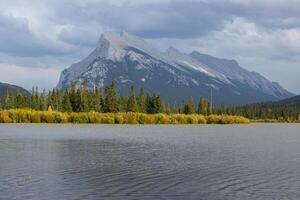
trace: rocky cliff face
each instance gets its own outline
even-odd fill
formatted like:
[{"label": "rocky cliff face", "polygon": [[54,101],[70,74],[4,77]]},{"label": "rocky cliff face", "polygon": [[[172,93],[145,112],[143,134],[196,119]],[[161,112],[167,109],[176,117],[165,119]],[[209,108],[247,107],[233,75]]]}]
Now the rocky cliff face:
[{"label": "rocky cliff face", "polygon": [[143,86],[147,92],[153,92],[161,94],[162,97],[171,103],[179,102],[187,99],[191,97],[197,99],[201,96],[208,98],[212,89],[215,104],[223,103],[228,104],[242,104],[265,101],[276,100],[290,97],[293,95],[278,84],[268,80],[256,72],[250,72],[240,67],[236,61],[216,58],[196,52],[189,54],[184,54],[175,48],[171,47],[165,52],[158,51],[142,39],[131,35],[127,33],[113,34],[115,33],[106,33],[101,35],[99,42],[96,48],[88,57],[66,69],[62,73],[57,87],[61,87],[68,88],[72,80],[77,86],[84,83],[90,88],[95,86],[103,87],[115,81],[121,94],[127,94],[131,85],[134,85],[136,89]]}]

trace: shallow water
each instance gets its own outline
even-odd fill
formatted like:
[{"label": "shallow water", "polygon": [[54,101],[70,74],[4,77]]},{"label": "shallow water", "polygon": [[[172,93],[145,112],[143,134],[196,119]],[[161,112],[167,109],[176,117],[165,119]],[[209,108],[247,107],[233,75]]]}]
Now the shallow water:
[{"label": "shallow water", "polygon": [[92,126],[52,125],[0,125],[0,199],[111,199],[163,199],[244,200],[300,199],[300,125],[276,124],[259,124],[261,125],[198,126]]}]

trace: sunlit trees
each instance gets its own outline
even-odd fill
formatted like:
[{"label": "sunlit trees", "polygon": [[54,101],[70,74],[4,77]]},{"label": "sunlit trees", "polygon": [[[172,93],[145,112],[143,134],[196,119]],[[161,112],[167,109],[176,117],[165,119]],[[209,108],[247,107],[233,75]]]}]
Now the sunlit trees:
[{"label": "sunlit trees", "polygon": [[105,95],[104,112],[118,113],[117,112],[119,111],[119,107],[117,95],[115,83],[113,81],[110,86],[105,88]]},{"label": "sunlit trees", "polygon": [[134,88],[132,85],[130,89],[130,94],[127,105],[127,112],[138,112],[138,106],[135,94]]},{"label": "sunlit trees", "polygon": [[[129,95],[118,95],[116,86],[114,82],[104,88],[104,94],[102,88],[98,88],[88,89],[84,84],[76,85],[71,81],[69,89],[55,89],[48,91],[39,92],[37,87],[33,87],[31,95],[20,92],[13,92],[8,89],[5,96],[0,101],[0,109],[8,110],[13,109],[28,108],[39,111],[46,111],[49,106],[55,111],[64,112],[84,112],[111,113],[136,113],[155,114],[159,113],[170,114],[195,114],[208,116],[214,113],[220,115],[232,115],[243,116],[255,120],[290,122],[300,121],[300,110],[294,106],[290,107],[285,105],[275,106],[272,104],[264,103],[241,106],[226,106],[223,104],[214,107],[211,114],[210,102],[201,96],[197,108],[192,98],[185,102],[184,101],[177,103],[164,102],[160,95],[153,93],[146,93],[142,87],[137,98],[133,86],[129,90]],[[163,116],[161,121],[165,121]],[[190,119],[193,123],[195,119]],[[141,115],[142,119],[143,121],[143,115]]]},{"label": "sunlit trees", "polygon": [[140,89],[140,92],[138,100],[139,112],[144,113],[148,112],[147,111],[147,103],[145,94],[144,89],[142,86]]},{"label": "sunlit trees", "polygon": [[192,114],[196,113],[194,101],[191,97],[185,106],[184,109],[184,113],[187,114]]}]

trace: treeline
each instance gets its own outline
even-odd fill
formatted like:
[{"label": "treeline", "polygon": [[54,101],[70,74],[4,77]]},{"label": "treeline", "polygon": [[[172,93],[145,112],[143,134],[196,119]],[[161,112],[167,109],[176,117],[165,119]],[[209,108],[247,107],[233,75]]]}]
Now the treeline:
[{"label": "treeline", "polygon": [[138,95],[135,94],[135,90],[133,86],[131,87],[129,96],[118,95],[115,84],[113,81],[110,85],[102,89],[96,87],[92,90],[88,90],[84,85],[76,88],[74,83],[71,84],[69,89],[54,89],[48,92],[44,91],[40,93],[37,88],[33,88],[30,96],[27,94],[21,92],[17,92],[16,94],[9,90],[8,89],[6,95],[0,102],[0,109],[6,110],[28,108],[39,111],[45,111],[49,108],[54,111],[71,113],[72,112],[89,112],[94,111],[100,113],[124,113],[129,112],[151,114],[163,113],[166,114],[199,114],[207,116],[212,114],[221,115],[229,115],[242,116],[254,120],[289,122],[300,121],[300,111],[295,108],[288,107],[283,105],[279,106],[275,106],[272,104],[265,103],[242,106],[230,106],[226,107],[223,105],[213,107],[207,99],[201,97],[196,103],[191,97],[187,102],[183,102],[175,105],[164,102],[159,94],[150,94],[145,92],[143,88],[140,88]]},{"label": "treeline", "polygon": [[251,119],[255,121],[272,122],[300,122],[300,110],[296,108],[288,106],[283,105],[279,105],[281,106],[265,103],[261,103],[259,104],[255,104],[236,107],[235,106],[229,107],[224,110],[226,111],[221,113],[223,113],[233,115],[239,115]]},{"label": "treeline", "polygon": [[200,98],[199,102],[196,106],[192,98],[187,102],[176,105],[172,105],[164,102],[159,94],[151,94],[145,93],[144,89],[140,88],[138,96],[135,94],[135,90],[133,86],[131,86],[129,96],[117,95],[116,85],[113,81],[110,86],[105,87],[104,89],[95,87],[93,90],[89,90],[83,85],[77,88],[76,88],[74,83],[71,84],[69,89],[53,89],[52,91],[39,93],[37,87],[32,89],[31,97],[21,92],[14,94],[12,91],[8,90],[6,96],[1,100],[0,108],[8,110],[11,109],[30,108],[34,110],[44,111],[51,107],[52,110],[60,112],[88,112],[93,111],[101,113],[134,112],[152,114],[161,113],[172,114],[170,113],[193,114],[199,114],[208,115],[212,114],[210,103],[203,98]]}]

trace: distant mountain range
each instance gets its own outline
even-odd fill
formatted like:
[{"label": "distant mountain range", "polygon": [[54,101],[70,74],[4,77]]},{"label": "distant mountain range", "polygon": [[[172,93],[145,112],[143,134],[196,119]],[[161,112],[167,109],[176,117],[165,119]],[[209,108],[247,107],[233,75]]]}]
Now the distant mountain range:
[{"label": "distant mountain range", "polygon": [[208,98],[212,90],[214,104],[226,103],[226,105],[237,104],[237,105],[257,102],[281,100],[293,96],[293,94],[282,87],[278,83],[272,82],[256,72],[251,72],[241,67],[235,60],[231,60],[216,58],[209,55],[202,54],[196,51],[189,54],[185,54],[176,49],[171,47],[165,52],[160,52],[141,38],[123,32],[119,34],[109,33],[102,34],[95,50],[87,57],[81,61],[62,71],[57,88],[68,88],[72,80],[78,86],[84,83],[89,88],[93,88],[94,86],[103,87],[115,80],[119,93],[123,94],[127,94],[131,85],[135,86],[135,88],[144,87],[145,91],[153,93],[158,93],[167,101],[171,103],[176,103],[193,97],[195,100],[202,96]]},{"label": "distant mountain range", "polygon": [[16,94],[18,92],[24,92],[22,93],[26,94],[30,95],[30,93],[26,90],[23,88],[18,86],[5,83],[1,83],[0,81],[0,99],[6,96],[7,89],[11,90],[12,91]]}]

